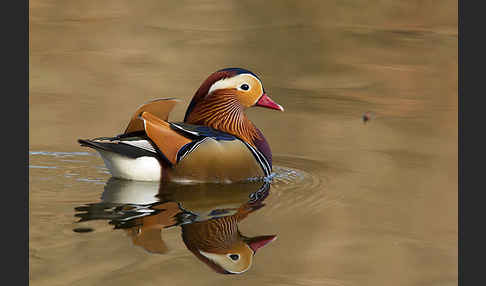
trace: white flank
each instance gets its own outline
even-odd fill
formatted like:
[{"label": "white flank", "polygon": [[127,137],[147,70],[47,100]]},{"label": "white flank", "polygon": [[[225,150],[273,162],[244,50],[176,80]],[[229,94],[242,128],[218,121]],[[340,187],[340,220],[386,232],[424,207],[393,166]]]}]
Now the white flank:
[{"label": "white flank", "polygon": [[114,153],[101,150],[97,150],[100,154],[106,165],[113,177],[131,180],[144,181],[160,181],[161,177],[161,167],[159,161],[153,157],[145,156],[134,159]]}]

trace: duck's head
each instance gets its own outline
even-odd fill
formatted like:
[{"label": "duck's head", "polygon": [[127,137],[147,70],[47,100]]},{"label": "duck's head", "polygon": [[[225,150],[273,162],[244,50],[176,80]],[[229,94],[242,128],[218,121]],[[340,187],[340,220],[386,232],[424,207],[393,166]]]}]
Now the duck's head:
[{"label": "duck's head", "polygon": [[218,248],[206,251],[200,249],[196,250],[199,252],[197,256],[204,262],[214,270],[219,273],[226,274],[241,274],[247,271],[252,266],[253,258],[257,250],[276,239],[276,235],[260,236],[249,238],[240,235],[237,240],[232,243],[229,247],[218,249]]},{"label": "duck's head", "polygon": [[263,235],[252,237],[247,237],[241,234],[238,228],[238,223],[244,219],[251,213],[265,206],[260,200],[255,202],[248,202],[240,206],[235,215],[214,218],[189,224],[182,225],[182,234],[183,240],[188,249],[199,259],[210,267],[216,272],[224,274],[240,274],[245,272],[252,266],[253,258],[257,251],[277,238],[277,235]]},{"label": "duck's head", "polygon": [[203,121],[212,115],[238,116],[244,109],[255,106],[268,108],[283,111],[283,107],[272,100],[266,93],[262,83],[258,76],[251,71],[241,68],[226,68],[213,73],[205,80],[195,94],[186,112],[184,121],[188,123],[199,124],[203,124]]}]

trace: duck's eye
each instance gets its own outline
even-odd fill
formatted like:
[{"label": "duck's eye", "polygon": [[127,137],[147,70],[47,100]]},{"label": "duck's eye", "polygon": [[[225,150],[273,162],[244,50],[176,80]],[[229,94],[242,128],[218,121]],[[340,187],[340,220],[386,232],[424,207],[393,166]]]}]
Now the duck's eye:
[{"label": "duck's eye", "polygon": [[244,91],[249,90],[249,88],[250,88],[248,84],[244,83],[246,84],[242,84],[240,87],[240,89],[244,90],[246,90]]},{"label": "duck's eye", "polygon": [[239,255],[237,254],[230,254],[229,257],[234,261],[238,260],[239,259]]}]

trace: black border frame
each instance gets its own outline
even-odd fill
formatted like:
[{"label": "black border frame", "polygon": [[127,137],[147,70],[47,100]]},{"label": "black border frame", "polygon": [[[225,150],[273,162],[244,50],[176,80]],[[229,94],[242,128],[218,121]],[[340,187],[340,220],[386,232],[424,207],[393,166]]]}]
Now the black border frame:
[{"label": "black border frame", "polygon": [[29,176],[28,163],[29,98],[29,0],[22,1],[8,1],[3,3],[2,16],[3,23],[0,27],[3,31],[2,47],[3,63],[2,89],[4,110],[9,112],[1,114],[4,123],[2,146],[4,157],[2,161],[4,165],[3,171],[4,187],[2,191],[4,203],[2,210],[3,217],[2,222],[2,242],[5,250],[3,254],[4,264],[2,274],[7,274],[1,278],[8,284],[21,285],[29,285],[29,259],[28,255],[29,245]]}]

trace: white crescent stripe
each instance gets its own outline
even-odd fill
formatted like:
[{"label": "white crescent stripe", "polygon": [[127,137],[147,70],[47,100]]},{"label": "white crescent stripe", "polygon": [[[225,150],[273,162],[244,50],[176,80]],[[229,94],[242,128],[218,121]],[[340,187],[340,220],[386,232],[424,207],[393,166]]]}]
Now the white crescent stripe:
[{"label": "white crescent stripe", "polygon": [[256,77],[251,74],[245,73],[229,78],[224,78],[220,80],[219,80],[212,84],[208,92],[208,95],[215,91],[216,90],[230,88],[234,88],[242,84],[242,83],[246,83],[249,84],[244,79],[244,78],[251,77],[255,78],[260,84],[261,86],[261,81]]}]

